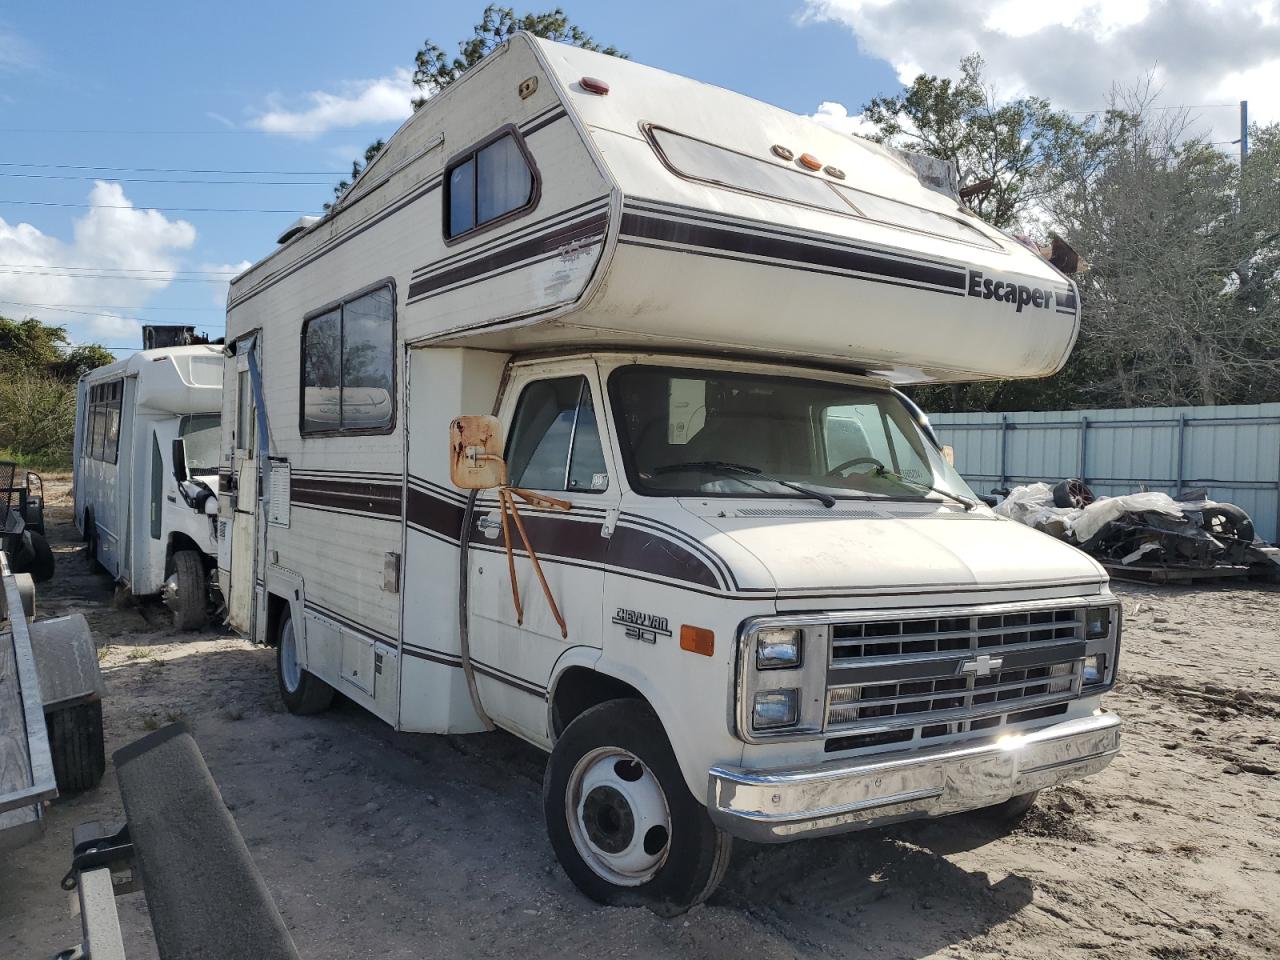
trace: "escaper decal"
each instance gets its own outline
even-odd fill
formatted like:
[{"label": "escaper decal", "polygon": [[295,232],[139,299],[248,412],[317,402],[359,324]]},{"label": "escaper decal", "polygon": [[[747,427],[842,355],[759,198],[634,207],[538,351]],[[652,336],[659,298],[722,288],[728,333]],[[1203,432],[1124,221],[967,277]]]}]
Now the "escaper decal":
[{"label": "escaper decal", "polygon": [[970,270],[968,277],[968,295],[986,300],[994,299],[1009,303],[1016,304],[1016,312],[1022,312],[1023,308],[1029,305],[1035,308],[1050,309],[1055,306],[1055,295],[1054,290],[1030,287],[1010,281],[994,280],[990,277],[985,277],[981,271]]},{"label": "escaper decal", "polygon": [[629,639],[638,640],[655,645],[659,636],[672,637],[667,618],[648,613],[622,608],[618,608],[611,622],[624,627],[624,635]]}]

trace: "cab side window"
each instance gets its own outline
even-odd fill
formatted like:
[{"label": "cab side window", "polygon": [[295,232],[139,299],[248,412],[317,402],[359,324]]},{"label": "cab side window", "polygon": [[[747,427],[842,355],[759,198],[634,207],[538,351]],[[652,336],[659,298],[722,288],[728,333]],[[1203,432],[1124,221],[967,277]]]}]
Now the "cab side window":
[{"label": "cab side window", "polygon": [[510,481],[513,485],[551,492],[602,492],[608,489],[609,480],[590,387],[584,376],[574,376],[537,381],[526,386],[519,399],[510,435],[506,457]]}]

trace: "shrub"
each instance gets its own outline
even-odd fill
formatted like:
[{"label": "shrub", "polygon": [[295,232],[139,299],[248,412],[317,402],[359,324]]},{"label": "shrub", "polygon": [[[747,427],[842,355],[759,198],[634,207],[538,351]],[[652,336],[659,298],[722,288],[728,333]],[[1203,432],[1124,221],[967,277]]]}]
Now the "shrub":
[{"label": "shrub", "polygon": [[75,385],[40,373],[6,372],[0,375],[0,449],[6,449],[22,457],[47,462],[69,463],[71,459],[75,425]]}]

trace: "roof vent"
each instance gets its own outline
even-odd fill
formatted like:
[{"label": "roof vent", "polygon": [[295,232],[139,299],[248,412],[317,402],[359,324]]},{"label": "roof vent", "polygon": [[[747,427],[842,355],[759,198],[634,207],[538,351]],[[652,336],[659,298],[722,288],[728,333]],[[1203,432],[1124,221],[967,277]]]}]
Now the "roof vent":
[{"label": "roof vent", "polygon": [[278,238],[277,243],[284,244],[304,232],[320,220],[320,217],[314,216],[302,216],[288,227]]}]

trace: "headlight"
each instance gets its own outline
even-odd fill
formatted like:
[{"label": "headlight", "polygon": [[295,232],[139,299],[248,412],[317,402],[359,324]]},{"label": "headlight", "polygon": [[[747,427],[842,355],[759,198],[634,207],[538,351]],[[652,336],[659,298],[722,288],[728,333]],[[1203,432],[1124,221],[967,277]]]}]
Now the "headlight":
[{"label": "headlight", "polygon": [[792,629],[767,629],[759,631],[756,635],[756,665],[758,669],[772,669],[796,667],[801,663],[802,630]]},{"label": "headlight", "polygon": [[1110,633],[1112,610],[1111,606],[1097,606],[1086,608],[1086,639],[1102,639],[1107,637]]},{"label": "headlight", "polygon": [[757,730],[773,729],[794,726],[799,720],[799,690],[794,688],[785,689],[762,691],[756,693],[753,704],[752,719],[753,728]]}]

